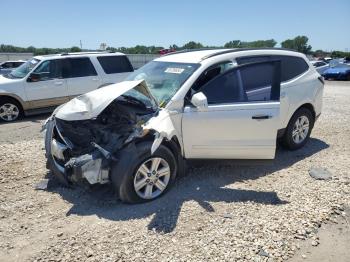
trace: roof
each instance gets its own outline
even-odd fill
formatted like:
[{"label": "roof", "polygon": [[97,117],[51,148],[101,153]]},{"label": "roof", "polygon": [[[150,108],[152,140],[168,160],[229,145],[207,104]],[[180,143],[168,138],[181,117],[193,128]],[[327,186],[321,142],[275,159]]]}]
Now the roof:
[{"label": "roof", "polygon": [[199,63],[204,60],[213,57],[220,55],[235,53],[248,51],[253,52],[260,52],[260,50],[262,54],[274,53],[275,54],[283,54],[287,55],[287,53],[292,54],[301,54],[293,50],[281,48],[236,48],[234,49],[213,49],[191,50],[186,50],[177,52],[169,53],[154,60],[157,61],[172,62],[193,63]]},{"label": "roof", "polygon": [[229,49],[205,49],[203,50],[187,50],[176,52],[170,53],[168,54],[155,59],[155,61],[174,62],[194,63],[198,63],[203,60],[201,59],[209,55],[215,54],[221,51],[227,50],[231,50]]},{"label": "roof", "polygon": [[54,54],[37,56],[33,57],[41,60],[50,58],[51,59],[53,58],[58,59],[70,57],[77,57],[96,56],[109,56],[113,55],[118,56],[122,56],[126,55],[124,53],[116,52],[104,52],[93,51],[89,52],[84,52],[66,53]]},{"label": "roof", "polygon": [[1,64],[11,62],[23,62],[23,63],[26,61],[22,60],[6,60],[8,61],[4,61],[0,62]]}]

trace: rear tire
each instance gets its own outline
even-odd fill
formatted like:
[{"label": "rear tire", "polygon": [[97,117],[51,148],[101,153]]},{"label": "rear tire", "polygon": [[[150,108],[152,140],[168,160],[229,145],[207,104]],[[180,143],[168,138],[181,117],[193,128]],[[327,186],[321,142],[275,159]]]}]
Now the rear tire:
[{"label": "rear tire", "polygon": [[[114,188],[123,202],[130,203],[141,203],[153,200],[164,194],[173,185],[178,169],[176,159],[170,150],[166,146],[161,145],[152,156],[151,151],[152,142],[143,142],[136,145],[136,148],[130,151],[127,149],[120,152],[119,160],[111,169],[111,180]],[[152,172],[153,159],[159,160],[159,171]],[[160,169],[167,170],[168,167],[167,179],[161,174]],[[145,166],[149,168],[145,173],[144,170]],[[149,189],[150,194],[146,194],[148,189]]]},{"label": "rear tire", "polygon": [[23,111],[22,107],[19,102],[14,99],[8,98],[1,98],[0,96],[0,121],[7,122],[11,122],[15,121],[19,119],[23,116]]},{"label": "rear tire", "polygon": [[282,145],[290,150],[296,150],[302,148],[306,144],[309,139],[315,121],[312,113],[309,109],[305,108],[299,108],[294,114],[290,120],[287,127],[284,135],[282,139]]}]

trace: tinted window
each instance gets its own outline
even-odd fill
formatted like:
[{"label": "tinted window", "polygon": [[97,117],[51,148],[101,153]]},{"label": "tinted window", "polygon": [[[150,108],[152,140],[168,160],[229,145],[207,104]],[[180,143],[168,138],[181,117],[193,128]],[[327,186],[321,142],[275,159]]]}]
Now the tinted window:
[{"label": "tinted window", "polygon": [[18,67],[24,63],[22,62],[14,62],[14,67]]},{"label": "tinted window", "polygon": [[130,62],[126,56],[100,56],[102,57],[97,57],[97,58],[103,69],[106,74],[122,73],[127,72],[132,72],[133,70],[132,66]]},{"label": "tinted window", "polygon": [[67,77],[72,77],[70,78],[78,77],[95,76],[97,75],[96,71],[89,58],[70,58],[66,60],[67,64],[65,66],[65,72],[64,76]]},{"label": "tinted window", "polygon": [[238,102],[246,102],[263,101],[278,100],[280,91],[279,79],[280,77],[279,63],[270,62],[266,63],[260,63],[243,66],[218,76],[203,86],[199,91],[203,92],[206,96],[209,104],[216,104]]},{"label": "tinted window", "polygon": [[281,80],[282,82],[290,80],[302,74],[308,70],[309,69],[308,65],[304,60],[303,58],[291,56],[279,56],[275,55],[277,56],[257,56],[241,57],[236,59],[238,64],[240,65],[254,62],[258,62],[274,60],[281,60]]},{"label": "tinted window", "polygon": [[271,100],[271,90],[273,85],[274,75],[274,70],[275,68],[273,63],[265,63],[259,64],[244,67],[239,70],[240,71],[243,87],[246,98],[246,101],[267,101]]},{"label": "tinted window", "polygon": [[33,72],[40,75],[40,80],[43,81],[56,78],[61,78],[62,76],[62,65],[61,60],[57,59],[59,60],[47,60],[42,62]]},{"label": "tinted window", "polygon": [[225,61],[227,62],[220,63],[213,66],[211,66],[201,74],[193,85],[191,89],[192,91],[196,91],[202,87],[204,85],[217,76],[225,72],[234,67],[233,63],[230,61]]},{"label": "tinted window", "polygon": [[203,86],[200,90],[202,92],[206,95],[209,104],[214,104],[227,103],[245,101],[244,95],[241,95],[240,88],[239,88],[237,71],[235,70],[219,76],[209,82]]},{"label": "tinted window", "polygon": [[326,63],[322,62],[317,62],[316,64],[315,62],[315,67],[320,67],[326,65]]},{"label": "tinted window", "polygon": [[12,68],[13,67],[12,62],[7,62],[1,65],[3,68]]}]

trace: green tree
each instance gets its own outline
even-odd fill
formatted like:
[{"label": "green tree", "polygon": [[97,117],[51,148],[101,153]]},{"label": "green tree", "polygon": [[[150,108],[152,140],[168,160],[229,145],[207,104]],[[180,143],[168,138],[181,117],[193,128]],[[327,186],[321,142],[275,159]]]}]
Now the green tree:
[{"label": "green tree", "polygon": [[199,49],[204,47],[201,43],[192,41],[191,41],[187,43],[182,46],[182,49]]},{"label": "green tree", "polygon": [[334,51],[332,52],[331,53],[331,57],[336,58],[346,58],[350,57],[350,52]]},{"label": "green tree", "polygon": [[181,48],[175,44],[172,45],[171,46],[170,44],[169,49],[173,49],[178,50]]},{"label": "green tree", "polygon": [[226,43],[225,43],[224,47],[227,48],[237,48],[241,47],[240,44],[241,46],[241,41],[239,40],[234,40],[230,41]]},{"label": "green tree", "polygon": [[270,48],[274,47],[277,43],[274,39],[270,39],[268,40],[260,40],[248,42],[237,40],[233,40],[226,43],[225,43],[224,47],[227,48],[257,48],[270,47]]},{"label": "green tree", "polygon": [[81,52],[82,51],[81,48],[77,47],[78,46],[74,46],[70,48],[70,52]]},{"label": "green tree", "polygon": [[282,42],[281,45],[284,48],[293,49],[299,52],[301,52],[305,54],[309,54],[310,53],[312,48],[311,45],[308,44],[308,37],[304,36],[298,36],[293,39],[288,39]]}]

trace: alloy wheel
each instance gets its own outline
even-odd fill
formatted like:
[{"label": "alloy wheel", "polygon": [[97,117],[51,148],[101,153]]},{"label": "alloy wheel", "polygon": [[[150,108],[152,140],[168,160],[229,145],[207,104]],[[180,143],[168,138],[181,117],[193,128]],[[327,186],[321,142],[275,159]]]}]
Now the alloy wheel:
[{"label": "alloy wheel", "polygon": [[136,172],[134,179],[134,188],[137,195],[143,199],[153,199],[159,196],[167,187],[171,176],[171,172],[170,167],[167,161],[162,158],[157,157],[153,157],[148,159],[141,164]]},{"label": "alloy wheel", "polygon": [[297,144],[299,144],[303,142],[306,138],[308,134],[309,130],[309,118],[303,115],[303,116],[298,117],[293,127],[292,136],[293,141]]},{"label": "alloy wheel", "polygon": [[16,120],[18,118],[20,111],[18,107],[14,104],[10,103],[6,103],[2,105],[1,104],[0,111],[0,118],[3,120],[8,122]]}]

